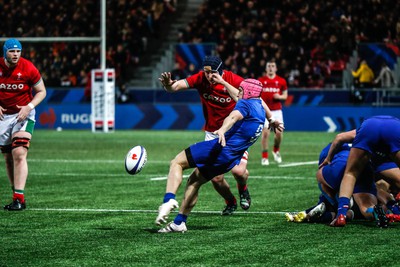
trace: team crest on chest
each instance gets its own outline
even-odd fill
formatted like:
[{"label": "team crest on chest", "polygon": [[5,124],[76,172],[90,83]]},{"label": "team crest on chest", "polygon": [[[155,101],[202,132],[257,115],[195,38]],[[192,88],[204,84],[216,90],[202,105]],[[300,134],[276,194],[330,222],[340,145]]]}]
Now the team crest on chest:
[{"label": "team crest on chest", "polygon": [[17,74],[17,80],[20,80],[22,75],[20,72],[18,73]]}]

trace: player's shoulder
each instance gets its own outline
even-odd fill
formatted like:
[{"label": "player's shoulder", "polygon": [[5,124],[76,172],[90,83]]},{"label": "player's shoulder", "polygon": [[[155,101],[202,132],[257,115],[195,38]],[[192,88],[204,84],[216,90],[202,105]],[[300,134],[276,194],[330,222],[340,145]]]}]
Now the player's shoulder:
[{"label": "player's shoulder", "polygon": [[245,78],[243,78],[239,75],[229,70],[224,70],[223,73],[224,76],[238,77],[243,79]]},{"label": "player's shoulder", "polygon": [[32,68],[36,68],[33,63],[29,60],[25,58],[21,57],[20,58],[20,59],[18,63],[19,64],[23,66],[29,67]]},{"label": "player's shoulder", "polygon": [[275,78],[278,82],[279,81],[280,84],[285,85],[287,84],[286,79],[285,80],[282,76],[276,75]]},{"label": "player's shoulder", "polygon": [[285,80],[282,76],[278,75],[275,75],[275,79],[280,80],[284,80],[285,82]]},{"label": "player's shoulder", "polygon": [[189,76],[184,79],[190,83],[191,82],[193,82],[198,81],[203,79],[203,76],[205,79],[205,75],[204,75],[202,70],[200,70],[200,71]]}]

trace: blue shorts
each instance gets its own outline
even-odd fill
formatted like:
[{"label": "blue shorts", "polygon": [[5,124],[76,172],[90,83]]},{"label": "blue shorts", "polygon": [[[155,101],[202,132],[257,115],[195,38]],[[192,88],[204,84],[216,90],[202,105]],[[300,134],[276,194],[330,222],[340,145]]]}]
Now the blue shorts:
[{"label": "blue shorts", "polygon": [[[329,165],[324,166],[322,170],[322,174],[324,178],[327,183],[335,192],[339,192],[341,182],[343,177],[347,162],[349,151],[342,151],[335,155],[332,161]],[[364,171],[357,180],[354,189],[353,193],[369,193],[375,195],[377,194],[376,187],[374,182],[374,178],[373,171],[371,166],[367,166]]]},{"label": "blue shorts", "polygon": [[218,138],[209,141],[205,141],[194,144],[189,147],[185,151],[190,167],[197,167],[202,175],[208,180],[210,180],[216,176],[223,174],[231,170],[234,166],[239,164],[242,157],[245,151],[232,151],[226,147],[222,147],[218,142]]},{"label": "blue shorts", "polygon": [[400,151],[400,120],[394,117],[388,116],[376,116],[365,120],[357,130],[356,132],[356,136],[353,143],[353,147],[361,149],[366,151],[371,154],[376,153],[383,155],[387,155],[395,152]]},{"label": "blue shorts", "polygon": [[389,161],[387,162],[382,162],[378,164],[375,164],[375,162],[372,163],[374,163],[374,167],[375,173],[379,173],[386,170],[395,168],[399,168],[398,167],[394,162]]}]

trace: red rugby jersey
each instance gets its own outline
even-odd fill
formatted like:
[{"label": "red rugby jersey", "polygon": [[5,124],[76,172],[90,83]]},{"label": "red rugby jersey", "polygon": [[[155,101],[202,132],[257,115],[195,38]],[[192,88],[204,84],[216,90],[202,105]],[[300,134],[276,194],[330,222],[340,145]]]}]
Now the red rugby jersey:
[{"label": "red rugby jersey", "polygon": [[[204,130],[207,131],[212,132],[218,129],[222,126],[224,119],[228,116],[235,106],[236,102],[231,97],[223,85],[219,84],[210,84],[203,71],[199,71],[199,72],[185,79],[186,80],[190,88],[195,88],[198,92],[201,100],[205,122]],[[230,71],[223,71],[223,79],[234,87],[238,88],[240,84],[244,79]]]},{"label": "red rugby jersey", "polygon": [[282,94],[286,89],[287,91],[287,85],[286,80],[281,77],[277,75],[274,75],[276,76],[272,79],[271,79],[267,76],[260,77],[258,80],[262,83],[263,89],[261,96],[261,97],[271,110],[278,110],[282,109],[282,104],[280,100],[277,100],[273,99],[273,95],[277,93]]},{"label": "red rugby jersey", "polygon": [[40,81],[41,77],[39,72],[32,62],[28,60],[21,57],[18,63],[14,68],[10,68],[6,66],[5,61],[2,56],[0,59],[0,106],[6,109],[5,114],[14,114],[19,112],[19,109],[15,106],[24,106],[28,104],[33,98],[32,91],[32,87]]}]

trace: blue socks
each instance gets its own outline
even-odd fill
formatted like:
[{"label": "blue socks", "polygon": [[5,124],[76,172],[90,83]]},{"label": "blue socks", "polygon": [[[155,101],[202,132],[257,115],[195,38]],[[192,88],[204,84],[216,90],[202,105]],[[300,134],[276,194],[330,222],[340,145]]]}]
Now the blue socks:
[{"label": "blue socks", "polygon": [[180,213],[175,217],[174,222],[176,225],[180,225],[183,222],[187,223],[186,222],[187,218],[187,215],[181,214]]},{"label": "blue socks", "polygon": [[345,197],[340,197],[338,201],[338,211],[337,216],[342,215],[346,216],[346,214],[349,208],[350,200],[349,198]]},{"label": "blue socks", "polygon": [[163,204],[164,203],[165,203],[169,201],[171,199],[175,199],[175,194],[171,193],[166,193],[164,196]]}]

